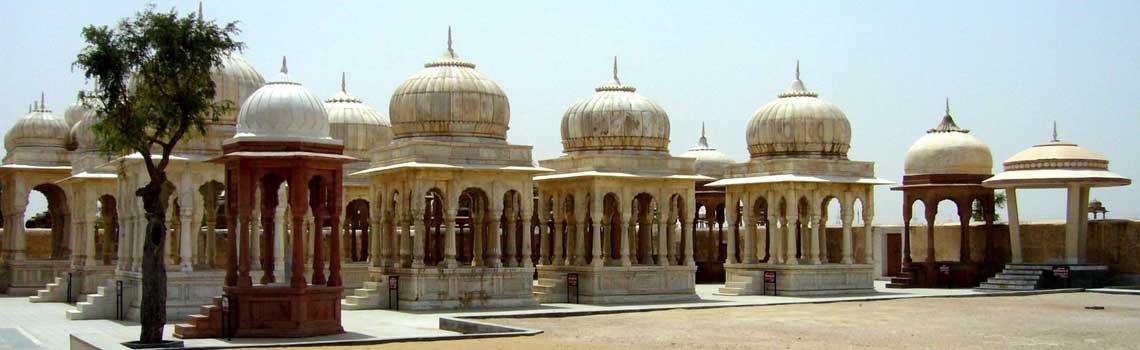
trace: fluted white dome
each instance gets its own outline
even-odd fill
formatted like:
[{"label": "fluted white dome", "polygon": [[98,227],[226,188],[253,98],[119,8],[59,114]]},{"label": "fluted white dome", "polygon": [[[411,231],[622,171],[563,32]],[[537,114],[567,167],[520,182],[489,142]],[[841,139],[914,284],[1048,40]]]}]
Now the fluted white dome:
[{"label": "fluted white dome", "polygon": [[701,136],[697,145],[689,149],[688,152],[683,153],[680,157],[692,158],[696,159],[695,166],[698,174],[715,178],[722,178],[725,172],[725,167],[735,163],[733,159],[727,155],[713,147],[709,146],[705,133],[704,125],[702,123],[702,129]]},{"label": "fluted white dome", "polygon": [[245,101],[238,115],[236,134],[232,140],[285,141],[299,141],[329,143],[334,142],[329,135],[329,122],[327,113],[321,100],[300,84],[289,77],[285,60],[283,59],[281,72],[275,80],[258,89]]},{"label": "fluted white dome", "polygon": [[328,113],[331,137],[344,142],[344,154],[361,159],[367,159],[369,150],[373,148],[388,145],[392,139],[391,124],[387,118],[346,91],[343,75],[341,90],[333,97],[325,101],[325,107]]},{"label": "fluted white dome", "polygon": [[561,131],[564,152],[568,153],[593,151],[610,152],[646,151],[667,153],[670,133],[670,125],[667,113],[655,102],[637,93],[635,87],[622,84],[617,77],[615,57],[614,76],[610,81],[596,88],[593,95],[578,101],[569,107],[562,118]]},{"label": "fluted white dome", "polygon": [[779,95],[777,99],[759,108],[748,124],[746,135],[750,153],[752,158],[784,157],[846,159],[851,139],[851,127],[845,115],[839,108],[827,101],[819,98],[817,94],[806,89],[799,76],[799,69],[797,64],[796,78],[787,91]]},{"label": "fluted white dome", "polygon": [[82,152],[98,151],[100,147],[98,140],[91,126],[98,121],[97,112],[93,109],[88,109],[84,115],[73,125],[70,132],[72,139],[76,146],[75,151]]},{"label": "fluted white dome", "polygon": [[232,53],[223,57],[222,64],[214,69],[211,73],[211,78],[215,85],[215,101],[230,101],[233,107],[221,116],[216,123],[232,125],[236,122],[238,114],[245,100],[254,92],[263,86],[265,82],[261,74],[241,56],[236,53]]},{"label": "fluted white dome", "polygon": [[993,159],[989,148],[981,139],[969,134],[969,130],[960,128],[956,125],[947,108],[947,113],[937,127],[929,130],[910,147],[906,155],[904,165],[905,175],[957,174],[988,175],[992,174]]},{"label": "fluted white dome", "polygon": [[18,120],[12,128],[7,131],[5,138],[5,148],[10,154],[16,147],[31,147],[53,149],[57,148],[62,151],[66,151],[69,135],[69,128],[66,121],[54,115],[41,104],[36,106],[30,113]]},{"label": "fluted white dome", "polygon": [[83,102],[82,100],[77,99],[77,101],[69,106],[65,111],[64,118],[66,122],[69,127],[73,126],[81,120],[88,111],[89,109]]},{"label": "fluted white dome", "polygon": [[396,140],[411,139],[505,143],[510,117],[510,109],[508,98],[497,83],[475,70],[475,64],[460,59],[451,47],[450,29],[449,31],[448,49],[440,59],[424,64],[425,69],[411,76],[398,86],[392,96],[389,105],[392,129]]}]

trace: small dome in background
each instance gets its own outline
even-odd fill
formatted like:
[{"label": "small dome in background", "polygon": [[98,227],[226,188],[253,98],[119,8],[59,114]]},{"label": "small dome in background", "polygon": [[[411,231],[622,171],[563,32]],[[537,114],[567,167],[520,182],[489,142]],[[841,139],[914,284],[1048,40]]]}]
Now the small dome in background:
[{"label": "small dome in background", "polygon": [[237,116],[246,99],[265,84],[264,78],[257,70],[242,57],[235,52],[223,57],[222,64],[211,71],[211,78],[215,85],[215,101],[228,101],[232,102],[232,108],[222,115],[216,123],[232,125],[236,122]]},{"label": "small dome in background", "polygon": [[949,103],[947,102],[946,113],[941,122],[936,128],[928,130],[927,134],[918,139],[909,149],[906,155],[904,165],[905,175],[950,174],[963,174],[986,175],[992,174],[993,159],[989,148],[983,141],[970,134],[969,130],[958,127],[949,113]]},{"label": "small dome in background", "polygon": [[368,151],[376,147],[388,145],[392,139],[391,124],[387,118],[346,91],[344,74],[342,74],[341,90],[333,97],[325,101],[325,107],[329,117],[330,137],[344,142],[344,154],[361,159],[368,159]]},{"label": "small dome in background", "polygon": [[635,87],[622,84],[617,75],[617,60],[615,56],[612,80],[596,88],[594,95],[578,101],[569,107],[563,116],[561,129],[564,152],[639,152],[643,151],[668,153],[670,126],[668,115],[657,103],[637,93]]},{"label": "small dome in background", "polygon": [[448,36],[448,48],[441,58],[424,65],[425,69],[408,78],[395,89],[389,104],[389,114],[395,139],[421,139],[443,141],[506,143],[506,133],[509,128],[510,110],[508,99],[497,83],[475,70],[475,64],[461,60],[452,48],[451,32],[449,27]]},{"label": "small dome in background", "polygon": [[302,141],[328,143],[333,141],[329,135],[329,122],[327,113],[321,100],[289,76],[285,58],[283,58],[281,72],[275,80],[258,89],[245,101],[238,115],[236,139],[245,139],[263,141]]},{"label": "small dome in background", "polygon": [[708,145],[704,125],[702,122],[701,136],[697,145],[689,149],[690,150],[679,157],[696,158],[696,169],[698,174],[715,178],[723,178],[725,171],[725,167],[735,163],[733,159],[727,155]]},{"label": "small dome in background", "polygon": [[797,61],[795,80],[788,89],[775,100],[758,109],[748,124],[746,134],[750,154],[752,158],[773,158],[784,157],[846,159],[851,139],[851,127],[845,114],[836,106],[825,100],[818,98],[818,94],[807,90],[800,78],[799,65]]}]

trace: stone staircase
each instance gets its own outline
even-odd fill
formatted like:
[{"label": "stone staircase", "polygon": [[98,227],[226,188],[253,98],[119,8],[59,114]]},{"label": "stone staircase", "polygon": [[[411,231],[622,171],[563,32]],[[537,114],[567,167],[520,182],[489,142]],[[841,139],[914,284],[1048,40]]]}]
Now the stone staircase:
[{"label": "stone staircase", "polygon": [[353,289],[353,295],[346,296],[341,302],[342,309],[347,310],[361,310],[387,308],[388,304],[388,294],[387,285],[376,282],[363,282],[363,288]]},{"label": "stone staircase", "polygon": [[46,284],[45,289],[38,290],[34,296],[29,296],[29,302],[35,303],[50,302],[67,302],[67,281],[62,277],[55,277],[54,282]]},{"label": "stone staircase", "polygon": [[189,317],[188,323],[176,324],[174,331],[174,337],[185,339],[200,338],[219,338],[223,336],[222,327],[222,319],[223,315],[222,306],[222,297],[214,297],[211,305],[204,305],[200,307],[200,313],[191,315]]},{"label": "stone staircase", "polygon": [[727,281],[726,280],[725,287],[719,288],[717,295],[739,296],[748,294],[749,290],[754,289],[753,285],[754,281],[752,276],[736,276],[733,280]]},{"label": "stone staircase", "polygon": [[73,320],[108,319],[115,319],[116,315],[117,290],[115,280],[111,279],[106,281],[104,286],[99,286],[96,293],[86,295],[86,301],[76,303],[76,309],[66,311],[66,319]]},{"label": "stone staircase", "polygon": [[976,289],[980,290],[995,291],[1027,291],[1040,289],[1045,272],[1051,269],[1051,265],[1037,265],[1007,264],[1002,272],[992,277],[986,282],[980,284]]},{"label": "stone staircase", "polygon": [[537,284],[533,288],[533,294],[536,300],[540,303],[565,303],[566,301],[565,279],[560,279],[540,278]]},{"label": "stone staircase", "polygon": [[904,289],[917,287],[917,283],[914,270],[918,268],[913,265],[909,265],[909,269],[905,268],[900,271],[899,275],[891,277],[890,282],[885,286],[888,288]]}]

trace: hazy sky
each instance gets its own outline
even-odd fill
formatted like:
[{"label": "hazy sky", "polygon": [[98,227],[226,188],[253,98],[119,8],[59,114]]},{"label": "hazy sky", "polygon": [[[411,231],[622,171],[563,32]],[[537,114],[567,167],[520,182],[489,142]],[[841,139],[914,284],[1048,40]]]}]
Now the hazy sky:
[{"label": "hazy sky", "polygon": [[[975,2],[720,2],[576,1],[545,5],[530,1],[427,1],[393,2],[205,1],[206,18],[239,22],[247,49],[243,54],[268,80],[275,76],[282,55],[288,55],[291,75],[319,96],[330,97],[339,87],[340,72],[347,71],[349,91],[387,115],[388,98],[398,84],[445,50],[447,25],[454,26],[456,52],[502,86],[511,101],[510,143],[533,145],[536,160],[560,155],[560,120],[566,108],[609,78],[612,56],[619,55],[621,80],[664,107],[671,117],[672,154],[681,154],[696,143],[701,122],[707,122],[711,144],[741,162],[748,158],[744,129],[756,109],[774,99],[791,82],[796,59],[801,61],[805,85],[844,110],[854,130],[850,159],[875,162],[878,177],[901,182],[904,155],[910,144],[941,119],[944,98],[950,97],[955,120],[991,146],[997,173],[1001,161],[1034,144],[1049,140],[1053,120],[1059,122],[1061,138],[1105,155],[1113,172],[1140,179],[1140,163],[1132,150],[1140,148],[1140,43],[1134,37],[1140,30],[1140,2],[1049,2],[1045,1]],[[87,24],[110,25],[144,7],[142,1],[3,1],[0,8],[0,127],[5,131],[26,112],[29,104],[44,90],[48,106],[59,116],[86,82],[70,65],[83,45],[79,30]],[[1064,219],[1064,197],[1061,191],[1019,191],[1022,220]],[[1093,190],[1092,197],[1104,201],[1112,218],[1140,218],[1140,186]],[[880,186],[875,196],[878,223],[901,223],[901,194]],[[197,1],[159,1],[158,9],[197,10]],[[952,207],[944,207],[938,221],[957,220]],[[28,212],[43,210],[42,197],[35,196]]]}]

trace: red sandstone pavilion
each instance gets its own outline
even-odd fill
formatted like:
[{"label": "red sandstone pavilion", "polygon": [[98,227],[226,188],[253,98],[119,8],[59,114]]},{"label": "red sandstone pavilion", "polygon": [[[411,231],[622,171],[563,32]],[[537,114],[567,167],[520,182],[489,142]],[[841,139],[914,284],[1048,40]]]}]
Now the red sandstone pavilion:
[{"label": "red sandstone pavilion", "polygon": [[[344,165],[356,160],[343,154],[343,142],[330,138],[327,112],[319,99],[298,83],[291,80],[283,57],[281,75],[250,96],[239,113],[236,135],[223,143],[223,155],[213,161],[225,164],[226,178],[226,204],[228,227],[237,227],[236,238],[228,240],[228,256],[225,275],[224,297],[215,298],[214,305],[203,306],[203,315],[191,315],[189,324],[177,325],[174,335],[181,338],[230,337],[306,337],[342,333],[340,300],[343,293],[340,249],[327,249],[341,246],[340,235],[329,235],[331,242],[324,244],[324,234],[314,234],[312,248],[312,276],[308,282],[305,277],[305,239],[293,237],[289,270],[279,284],[272,264],[275,241],[286,237],[276,235],[273,217],[278,206],[287,204],[290,209],[293,227],[303,227],[307,208],[315,221],[315,227],[339,227],[342,208]],[[252,220],[260,220],[263,228],[261,278],[256,285],[251,275],[251,243],[256,241]],[[287,198],[279,198],[278,189],[287,185]],[[253,218],[254,206],[260,206],[260,218]],[[223,313],[228,314],[228,322],[223,322]],[[328,277],[324,272],[328,261]]]}]

